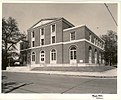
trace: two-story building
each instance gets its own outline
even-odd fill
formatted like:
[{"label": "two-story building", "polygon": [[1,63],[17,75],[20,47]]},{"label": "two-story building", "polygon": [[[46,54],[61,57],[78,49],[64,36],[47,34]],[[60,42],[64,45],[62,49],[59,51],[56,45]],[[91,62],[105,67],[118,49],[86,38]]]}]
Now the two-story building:
[{"label": "two-story building", "polygon": [[104,41],[100,38],[94,33],[85,25],[75,26],[64,18],[52,18],[48,19],[42,19],[26,31],[28,32],[27,36],[30,46],[30,48],[21,50],[21,52],[27,51],[26,52],[26,54],[29,50],[29,56],[30,62],[29,62],[31,65],[42,66],[80,66],[97,65],[105,63],[104,62],[103,56],[104,46]]}]

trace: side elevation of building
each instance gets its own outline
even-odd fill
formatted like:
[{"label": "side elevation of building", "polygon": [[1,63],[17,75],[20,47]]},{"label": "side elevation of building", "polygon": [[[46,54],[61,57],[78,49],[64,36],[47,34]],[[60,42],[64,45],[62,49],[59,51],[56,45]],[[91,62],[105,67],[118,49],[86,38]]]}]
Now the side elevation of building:
[{"label": "side elevation of building", "polygon": [[28,32],[27,36],[29,43],[30,47],[25,49],[22,49],[21,51],[22,55],[26,54],[28,60],[28,64],[39,66],[87,66],[104,64],[103,54],[104,48],[104,41],[101,39],[94,33],[85,25],[77,26],[75,26],[64,18],[52,18],[48,19],[42,19],[37,23],[30,28],[27,32]]}]

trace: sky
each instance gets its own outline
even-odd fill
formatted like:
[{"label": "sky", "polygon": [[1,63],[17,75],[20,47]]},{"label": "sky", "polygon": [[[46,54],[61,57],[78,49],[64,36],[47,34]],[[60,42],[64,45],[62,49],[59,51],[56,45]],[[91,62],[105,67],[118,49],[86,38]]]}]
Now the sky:
[{"label": "sky", "polygon": [[[95,33],[99,36],[107,33],[107,30],[112,30],[117,32],[117,27],[108,11],[103,3],[60,3],[39,3],[3,3],[2,6],[2,17],[5,17],[6,19],[11,16],[11,17],[15,18],[18,23],[19,28],[21,32],[27,32],[27,28],[28,29],[40,20],[45,18],[62,17],[66,19],[70,22],[76,26],[84,24],[88,27]],[[108,7],[110,10],[116,21],[117,21],[117,4],[115,3],[107,3]]]}]

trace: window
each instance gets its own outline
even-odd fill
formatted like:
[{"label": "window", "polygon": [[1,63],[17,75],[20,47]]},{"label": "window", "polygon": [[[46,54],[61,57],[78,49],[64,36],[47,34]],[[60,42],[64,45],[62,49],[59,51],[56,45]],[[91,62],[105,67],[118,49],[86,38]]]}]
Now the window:
[{"label": "window", "polygon": [[71,40],[75,40],[75,32],[71,32],[70,36],[71,34],[70,38]]},{"label": "window", "polygon": [[91,33],[89,33],[89,40],[91,43]]},{"label": "window", "polygon": [[56,60],[56,50],[54,49],[52,49],[51,54],[51,58],[52,62],[54,60]]},{"label": "window", "polygon": [[42,28],[41,31],[41,35],[44,35],[44,28]]},{"label": "window", "polygon": [[94,61],[95,59],[95,64],[97,64],[97,50],[95,49],[94,59],[95,57]]},{"label": "window", "polygon": [[95,36],[94,38],[94,45],[95,43]]},{"label": "window", "polygon": [[97,43],[97,39],[95,37],[95,46]]},{"label": "window", "polygon": [[102,41],[101,43],[101,49],[102,47]]},{"label": "window", "polygon": [[93,63],[92,62],[92,49],[90,45],[89,47],[89,64]]},{"label": "window", "polygon": [[97,40],[97,47],[98,45],[98,38]]},{"label": "window", "polygon": [[46,52],[42,51],[41,50],[40,57],[41,62],[44,62],[45,60],[45,53]]},{"label": "window", "polygon": [[41,39],[41,45],[44,45],[44,39]]},{"label": "window", "polygon": [[104,50],[105,46],[103,43],[103,48]]},{"label": "window", "polygon": [[101,46],[101,40],[100,42],[100,48]]},{"label": "window", "polygon": [[31,33],[31,47],[35,47],[35,34],[33,30]]},{"label": "window", "polygon": [[55,36],[52,36],[52,43],[55,43]]},{"label": "window", "polygon": [[32,61],[35,62],[35,52],[32,52]]},{"label": "window", "polygon": [[98,45],[99,47],[99,42],[100,42],[98,39]]},{"label": "window", "polygon": [[72,48],[71,46],[70,53],[70,58],[71,60],[75,60],[76,58],[76,47],[74,45]]},{"label": "window", "polygon": [[51,30],[51,32],[55,32],[55,25],[50,26],[52,27]]},{"label": "window", "polygon": [[55,25],[51,25],[51,44],[54,43],[56,43],[56,31],[55,33],[56,29],[56,25],[54,24]]},{"label": "window", "polygon": [[101,53],[99,53],[99,64],[101,64]]},{"label": "window", "polygon": [[32,47],[35,47],[35,41],[32,41]]},{"label": "window", "polygon": [[45,32],[44,28],[41,28],[40,31],[40,46],[45,44],[44,37]]},{"label": "window", "polygon": [[32,33],[32,36],[34,39],[35,35],[34,30]]}]

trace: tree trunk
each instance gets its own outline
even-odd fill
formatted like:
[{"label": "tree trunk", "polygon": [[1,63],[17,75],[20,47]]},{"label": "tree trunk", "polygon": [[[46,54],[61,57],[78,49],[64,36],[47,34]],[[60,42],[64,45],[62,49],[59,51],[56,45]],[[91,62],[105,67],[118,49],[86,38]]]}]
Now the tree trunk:
[{"label": "tree trunk", "polygon": [[3,56],[4,56],[4,60],[2,57],[3,61],[2,68],[4,70],[6,70],[6,69],[8,65],[8,57],[7,46],[7,42],[5,45],[5,52]]}]

